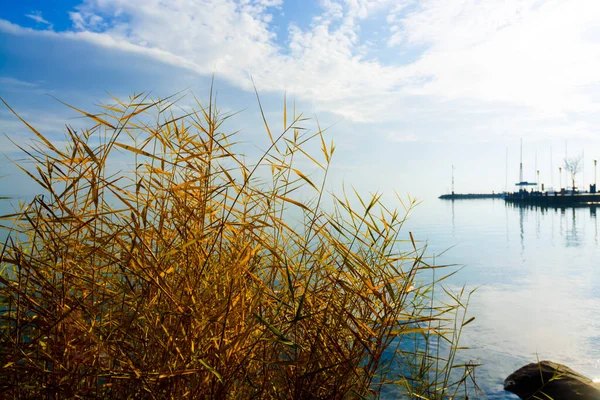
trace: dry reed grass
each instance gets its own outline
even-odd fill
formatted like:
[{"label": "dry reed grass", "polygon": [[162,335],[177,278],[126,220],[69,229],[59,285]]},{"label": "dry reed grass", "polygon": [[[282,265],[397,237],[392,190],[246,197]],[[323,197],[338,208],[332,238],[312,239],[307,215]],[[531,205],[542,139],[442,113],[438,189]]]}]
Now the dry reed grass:
[{"label": "dry reed grass", "polygon": [[[254,165],[247,165],[231,144],[235,135],[223,133],[222,124],[231,116],[218,113],[212,92],[206,106],[197,101],[197,109],[183,115],[174,112],[178,98],[154,100],[140,94],[104,107],[100,115],[74,109],[94,123],[91,129],[79,132],[67,127],[67,148],[59,149],[26,122],[39,141],[23,150],[33,162],[34,168],[19,167],[40,185],[44,194],[3,220],[13,223],[9,238],[1,249],[0,306],[0,394],[7,398],[266,398],[289,399],[318,398],[373,398],[392,389],[412,398],[460,397],[474,366],[453,361],[464,320],[464,292],[446,304],[432,302],[436,282],[419,282],[420,273],[432,270],[411,235],[406,237],[410,249],[400,250],[400,229],[414,201],[402,205],[403,213],[383,206],[378,195],[358,200],[362,206],[355,210],[347,196],[326,198],[335,205],[332,212],[324,211],[324,185],[335,146],[326,144],[321,128],[312,133],[301,126],[307,121],[283,108],[284,131],[275,136],[264,121],[272,145]],[[110,164],[115,153],[131,156],[134,166],[130,172],[111,173]],[[321,172],[322,180],[317,183],[294,166],[295,159],[309,159]],[[300,225],[285,217],[294,207],[304,216]],[[270,184],[257,179],[259,168],[270,168]],[[321,145],[320,156],[304,150],[311,140]],[[313,201],[301,201],[296,194],[301,190],[314,192]]]}]

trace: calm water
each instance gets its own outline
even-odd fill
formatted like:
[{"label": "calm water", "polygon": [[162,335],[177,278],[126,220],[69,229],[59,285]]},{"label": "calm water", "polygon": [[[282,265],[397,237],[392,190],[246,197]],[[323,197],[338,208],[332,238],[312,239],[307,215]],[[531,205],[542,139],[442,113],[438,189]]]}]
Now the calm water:
[{"label": "calm water", "polygon": [[507,375],[527,363],[535,361],[537,357],[563,363],[592,378],[600,378],[600,252],[596,207],[559,209],[521,208],[506,204],[501,200],[470,200],[454,201],[431,199],[425,201],[415,210],[406,227],[418,238],[427,241],[429,254],[438,254],[447,249],[446,253],[436,259],[437,264],[459,263],[466,266],[448,282],[452,286],[478,287],[468,312],[477,319],[466,327],[463,344],[473,348],[468,354],[468,358],[478,359],[485,364],[478,372],[477,379],[490,399],[518,398],[503,391],[502,382]]}]

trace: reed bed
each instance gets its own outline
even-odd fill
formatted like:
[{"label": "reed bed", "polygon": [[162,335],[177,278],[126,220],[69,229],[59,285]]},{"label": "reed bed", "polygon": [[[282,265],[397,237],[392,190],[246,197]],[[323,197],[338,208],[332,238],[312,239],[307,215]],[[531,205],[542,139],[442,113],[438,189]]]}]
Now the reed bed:
[{"label": "reed bed", "polygon": [[[444,293],[445,302],[434,301],[442,292],[438,279],[421,280],[442,267],[430,265],[420,244],[400,230],[415,200],[400,201],[400,210],[385,207],[377,194],[367,197],[328,194],[324,189],[335,146],[325,141],[323,129],[307,130],[308,120],[283,106],[283,130],[274,135],[262,113],[270,147],[252,164],[236,151],[237,133],[224,133],[223,123],[233,116],[220,113],[211,90],[207,104],[195,100],[195,109],[185,113],[176,107],[182,98],[151,99],[148,95],[135,95],[124,101],[117,99],[94,114],[69,106],[89,120],[91,128],[77,132],[66,126],[66,146],[59,148],[23,120],[38,140],[22,150],[33,163],[16,163],[40,188],[41,194],[14,214],[2,217],[9,235],[0,252],[0,396],[4,398],[148,398],[152,399],[215,398],[311,399],[370,398],[389,395],[417,398],[466,398],[476,365],[454,361],[462,327],[472,320],[465,317],[468,293]],[[296,167],[298,160],[309,160],[316,172],[306,174]],[[115,170],[113,160],[127,158],[130,170]],[[305,150],[318,145],[318,155]]]}]

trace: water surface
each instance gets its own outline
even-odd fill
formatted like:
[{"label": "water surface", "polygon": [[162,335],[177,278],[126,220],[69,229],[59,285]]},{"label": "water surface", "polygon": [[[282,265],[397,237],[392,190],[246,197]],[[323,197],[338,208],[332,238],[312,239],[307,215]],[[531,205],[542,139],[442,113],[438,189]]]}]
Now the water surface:
[{"label": "water surface", "polygon": [[439,254],[448,249],[443,255],[436,257],[436,264],[461,264],[466,267],[447,281],[451,287],[466,284],[468,288],[477,287],[468,312],[477,318],[465,328],[463,344],[469,346],[468,358],[475,358],[485,364],[477,374],[477,379],[490,399],[518,398],[503,391],[502,382],[507,375],[527,363],[535,361],[537,357],[565,364],[591,378],[600,377],[600,253],[596,207],[567,208],[563,209],[528,207],[517,207],[500,200],[463,200],[457,201],[428,199],[415,209],[406,227],[415,237],[427,241],[429,254]]}]

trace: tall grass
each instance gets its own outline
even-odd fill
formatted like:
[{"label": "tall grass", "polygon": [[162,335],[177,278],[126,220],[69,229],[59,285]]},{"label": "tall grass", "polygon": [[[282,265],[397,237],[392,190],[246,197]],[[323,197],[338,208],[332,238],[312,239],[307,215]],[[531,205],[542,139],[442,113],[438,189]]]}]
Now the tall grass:
[{"label": "tall grass", "polygon": [[[433,301],[439,279],[421,280],[436,268],[426,261],[423,248],[400,229],[415,200],[401,203],[401,211],[384,206],[378,194],[367,198],[330,195],[323,191],[335,147],[324,140],[323,130],[306,130],[307,120],[284,106],[282,131],[274,135],[262,113],[271,146],[252,165],[236,152],[236,134],[224,133],[223,123],[233,115],[220,114],[211,91],[207,105],[197,100],[194,111],[178,112],[176,97],[154,100],[140,94],[104,107],[98,115],[71,107],[90,121],[92,128],[78,132],[66,127],[66,147],[59,148],[23,120],[39,140],[23,150],[34,165],[16,164],[39,185],[42,193],[15,215],[4,217],[13,227],[1,251],[0,304],[0,394],[9,398],[282,398],[372,398],[389,392],[416,398],[465,397],[474,366],[454,361],[465,313],[465,293],[448,294],[446,302]],[[298,160],[309,160],[320,173],[306,174],[296,167]],[[131,162],[131,171],[116,171],[112,165],[125,157]],[[307,152],[313,142],[320,147],[319,155]]]}]

